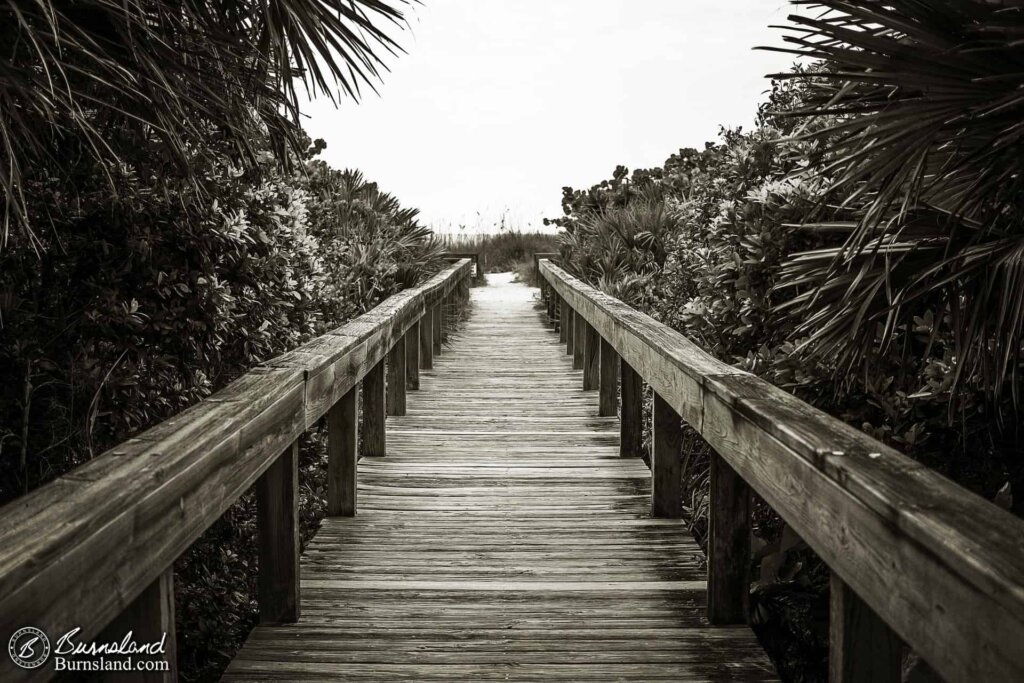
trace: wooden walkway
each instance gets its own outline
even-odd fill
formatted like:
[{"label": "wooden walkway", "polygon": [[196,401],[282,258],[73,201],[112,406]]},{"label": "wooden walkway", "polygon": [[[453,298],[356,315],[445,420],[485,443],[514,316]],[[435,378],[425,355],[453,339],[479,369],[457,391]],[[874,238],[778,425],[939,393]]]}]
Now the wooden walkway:
[{"label": "wooden walkway", "polygon": [[556,334],[543,324],[533,304],[534,291],[492,274],[491,285],[472,290],[474,310],[462,333],[421,375],[421,390],[408,393],[408,415],[387,418],[388,457],[359,461],[359,516],[327,519],[303,555],[301,571],[301,617],[297,624],[257,627],[226,672],[224,681],[307,680],[382,681],[386,680],[745,681],[775,680],[774,670],[748,627],[709,627],[704,617],[705,583],[703,555],[680,521],[650,518],[650,474],[642,460],[619,458],[617,418],[597,418],[597,391],[582,391],[582,372],[574,371]]}]

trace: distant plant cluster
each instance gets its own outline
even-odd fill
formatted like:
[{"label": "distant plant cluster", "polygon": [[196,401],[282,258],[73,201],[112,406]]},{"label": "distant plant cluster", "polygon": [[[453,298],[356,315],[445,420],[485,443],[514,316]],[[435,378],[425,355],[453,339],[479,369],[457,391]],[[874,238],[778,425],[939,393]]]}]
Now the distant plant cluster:
[{"label": "distant plant cluster", "polygon": [[557,252],[560,237],[552,232],[508,230],[490,234],[469,235],[461,234],[441,236],[449,251],[478,253],[486,272],[513,272],[529,284],[536,285],[531,280],[534,271],[533,258],[534,253]]},{"label": "distant plant cluster", "polygon": [[[811,64],[777,76],[752,130],[726,129],[702,150],[682,149],[657,168],[630,171],[620,166],[609,179],[586,190],[564,189],[563,216],[549,222],[562,226],[561,256],[571,272],[686,334],[722,360],[759,375],[911,455],[985,497],[1024,516],[1024,484],[1019,387],[1024,311],[1024,195],[1020,188],[1023,56],[1013,39],[1024,25],[1021,11],[969,0],[929,4],[864,2],[819,2],[826,15],[791,18],[793,53],[811,57]],[[823,672],[826,573],[795,535],[762,505],[759,511],[757,619],[797,633],[772,649],[781,668],[791,676],[815,678]],[[706,446],[697,437],[686,452],[691,518],[699,537],[707,523]]]}]

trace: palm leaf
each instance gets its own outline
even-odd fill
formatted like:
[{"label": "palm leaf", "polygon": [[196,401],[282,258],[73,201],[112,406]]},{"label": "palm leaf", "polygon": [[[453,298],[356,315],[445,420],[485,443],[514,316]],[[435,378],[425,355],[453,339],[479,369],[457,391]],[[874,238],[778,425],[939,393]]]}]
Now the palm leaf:
[{"label": "palm leaf", "polygon": [[778,285],[788,298],[779,310],[793,318],[809,352],[836,357],[839,371],[847,372],[906,338],[914,316],[925,309],[948,312],[957,366],[957,388],[974,381],[998,401],[1007,387],[1016,398],[1024,323],[1024,80],[1024,12],[1016,3],[956,0],[931,3],[918,0],[798,0],[792,3],[814,11],[789,17],[785,50],[823,62],[823,69],[790,75],[805,82],[807,94],[803,107],[780,115],[832,119],[830,125],[807,128],[800,139],[818,140],[827,147],[826,161],[811,171],[830,183],[817,215],[805,229],[842,238],[834,247],[793,255],[783,267]]},{"label": "palm leaf", "polygon": [[214,3],[196,0],[168,4],[154,0],[86,0],[70,3],[47,0],[9,0],[0,9],[0,43],[6,46],[7,59],[0,63],[0,198],[4,203],[3,244],[13,221],[30,230],[23,198],[24,169],[47,159],[59,171],[58,157],[73,144],[108,166],[118,161],[107,141],[114,131],[131,124],[168,150],[188,175],[190,147],[214,134],[228,141],[243,164],[255,161],[258,141],[268,140],[281,161],[288,162],[290,152],[300,152],[298,86],[313,94],[359,96],[360,84],[371,84],[385,69],[383,58],[400,50],[388,32],[403,23],[402,8],[415,0],[232,0]]}]

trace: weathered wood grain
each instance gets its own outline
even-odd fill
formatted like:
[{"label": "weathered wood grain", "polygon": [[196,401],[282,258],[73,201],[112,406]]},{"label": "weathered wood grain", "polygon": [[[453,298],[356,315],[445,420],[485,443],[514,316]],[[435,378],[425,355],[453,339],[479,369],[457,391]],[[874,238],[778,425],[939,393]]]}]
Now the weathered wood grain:
[{"label": "weathered wood grain", "polygon": [[258,542],[258,592],[260,623],[296,622],[300,615],[299,584],[298,470],[299,445],[295,441],[264,473],[256,482]]},{"label": "weathered wood grain", "polygon": [[585,390],[597,390],[599,387],[601,337],[591,325],[585,325],[586,332],[584,346],[583,386]]},{"label": "weathered wood grain", "polygon": [[702,552],[681,521],[649,516],[650,476],[642,460],[619,458],[615,417],[596,417],[597,396],[581,391],[582,372],[573,371],[555,332],[543,324],[545,311],[532,308],[531,289],[504,284],[492,273],[490,286],[472,290],[474,313],[432,370],[421,372],[421,391],[409,394],[407,415],[388,419],[388,459],[359,461],[359,517],[326,519],[302,559],[303,617],[298,624],[256,628],[225,674],[225,681],[315,679],[392,681],[403,680],[775,680],[774,671],[748,628],[711,628],[703,617],[706,598]]},{"label": "weathered wood grain", "polygon": [[421,369],[429,370],[433,368],[433,344],[432,340],[433,328],[433,316],[434,312],[432,308],[427,307],[420,321],[419,328],[419,357]]},{"label": "weathered wood grain", "polygon": [[439,301],[434,307],[431,318],[432,324],[432,338],[433,354],[436,356],[442,354],[442,330],[444,322],[443,317],[443,307]]},{"label": "weathered wood grain", "polygon": [[[568,308],[568,313],[566,316],[566,334],[565,341],[566,347],[565,351],[566,355],[575,358],[575,329],[576,325],[575,320],[575,312],[570,308]],[[576,369],[574,363],[572,368]],[[568,303],[564,304],[568,307]]]},{"label": "weathered wood grain", "polygon": [[718,453],[712,453],[710,465],[710,496],[708,550],[708,619],[712,624],[723,625],[748,623],[751,551],[750,490],[745,482]]},{"label": "weathered wood grain", "polygon": [[899,637],[833,572],[830,583],[830,632],[829,683],[901,683],[902,645]]},{"label": "weathered wood grain", "polygon": [[614,349],[607,341],[602,339],[600,343],[599,360],[599,399],[598,416],[613,416],[617,415],[618,399],[618,382],[619,360],[618,356]]},{"label": "weathered wood grain", "polygon": [[98,642],[121,642],[130,631],[136,643],[163,643],[164,654],[145,658],[151,661],[166,661],[169,665],[169,671],[155,671],[109,672],[109,678],[100,678],[101,681],[126,681],[130,683],[172,683],[177,681],[177,646],[175,625],[173,569],[168,568],[103,630]]},{"label": "weathered wood grain", "polygon": [[339,400],[327,414],[328,444],[327,515],[353,517],[357,510],[357,487],[356,483],[359,439],[358,430],[358,389],[354,387]]},{"label": "weathered wood grain", "polygon": [[420,323],[419,321],[405,334],[405,342],[406,356],[405,360],[406,372],[406,388],[409,390],[418,390],[420,382],[419,378],[420,372],[419,343],[419,329]]},{"label": "weathered wood grain", "polygon": [[618,353],[693,427],[719,452],[726,462],[797,531],[855,593],[936,671],[949,681],[1024,681],[1024,572],[1024,523],[931,470],[769,384],[711,357],[682,335],[581,282],[544,260],[539,270],[561,298],[612,343]]},{"label": "weathered wood grain", "polygon": [[619,453],[621,457],[641,457],[643,453],[643,405],[642,380],[625,359],[620,358],[620,382],[621,388],[620,411],[620,446]]},{"label": "weathered wood grain", "polygon": [[652,448],[651,467],[652,483],[651,512],[654,517],[673,518],[682,518],[681,440],[682,432],[681,420],[670,404],[655,392],[652,411]]},{"label": "weathered wood grain", "polygon": [[571,310],[565,300],[559,297],[559,323],[558,327],[559,335],[559,342],[563,344],[567,343],[568,339],[569,330],[572,320]]},{"label": "weathered wood grain", "polygon": [[386,360],[382,358],[364,377],[362,381],[362,455],[370,457],[384,457],[387,453],[386,416],[386,374],[385,370]]},{"label": "weathered wood grain", "polygon": [[406,338],[404,336],[396,340],[387,357],[386,385],[386,412],[388,416],[400,416],[406,414],[407,398]]},{"label": "weathered wood grain", "polygon": [[573,346],[573,363],[572,368],[575,370],[584,370],[585,349],[587,332],[588,325],[585,318],[577,312],[574,316],[573,323],[574,323]]}]

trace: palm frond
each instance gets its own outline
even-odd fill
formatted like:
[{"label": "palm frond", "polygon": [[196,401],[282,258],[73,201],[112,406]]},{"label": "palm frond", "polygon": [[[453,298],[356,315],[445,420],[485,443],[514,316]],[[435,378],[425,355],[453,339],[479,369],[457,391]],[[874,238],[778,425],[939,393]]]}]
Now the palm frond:
[{"label": "palm frond", "polygon": [[197,0],[169,4],[155,0],[92,0],[70,3],[47,0],[11,0],[0,8],[0,43],[6,47],[6,59],[0,62],[0,198],[4,205],[3,242],[13,222],[30,229],[23,199],[25,169],[46,161],[58,169],[60,154],[90,154],[109,167],[120,162],[107,141],[112,132],[133,125],[142,137],[161,144],[188,174],[189,146],[213,137],[228,141],[244,165],[257,157],[255,140],[268,139],[280,159],[287,160],[289,151],[298,151],[299,86],[314,94],[359,96],[360,84],[372,84],[384,68],[383,56],[400,50],[387,30],[403,24],[402,7],[416,0],[238,0],[213,3]]},{"label": "palm frond", "polygon": [[790,298],[780,308],[800,321],[797,331],[812,352],[838,358],[844,371],[908,338],[913,316],[925,308],[946,314],[953,331],[958,382],[974,377],[997,399],[1008,385],[1016,397],[1024,322],[1024,278],[1021,273],[1024,248],[1024,53],[1021,49],[1024,9],[1017,3],[958,0],[931,3],[918,0],[796,0],[792,3],[814,11],[789,17],[786,39],[793,53],[823,62],[819,70],[791,74],[807,84],[804,106],[782,115],[833,120],[830,125],[812,128],[798,137],[820,141],[827,149],[825,161],[812,171],[830,184],[820,208],[820,221],[804,228],[842,238],[834,247],[794,255],[781,271],[780,286]]}]

